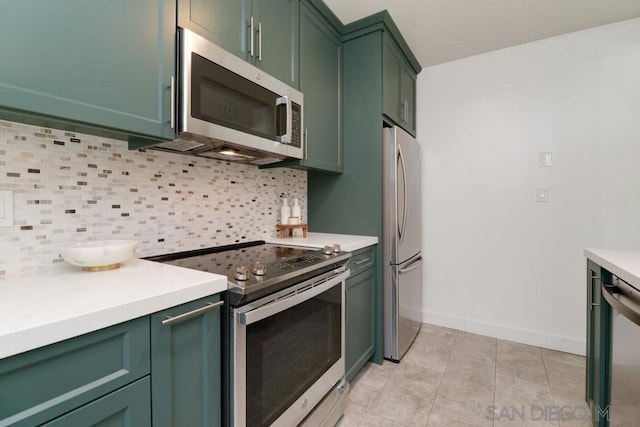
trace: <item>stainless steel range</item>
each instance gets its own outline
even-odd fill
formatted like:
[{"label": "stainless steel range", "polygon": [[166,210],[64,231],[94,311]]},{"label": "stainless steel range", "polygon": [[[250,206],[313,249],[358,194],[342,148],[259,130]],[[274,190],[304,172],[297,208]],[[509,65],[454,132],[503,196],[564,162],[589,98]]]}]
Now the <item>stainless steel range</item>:
[{"label": "stainless steel range", "polygon": [[346,393],[344,344],[345,280],[350,274],[345,266],[351,254],[334,250],[330,247],[320,250],[279,246],[258,241],[245,244],[199,250],[147,258],[153,260],[193,269],[226,275],[230,285],[225,297],[224,336],[224,351],[223,376],[226,380],[225,424],[236,426],[299,425],[334,425],[343,413]]}]

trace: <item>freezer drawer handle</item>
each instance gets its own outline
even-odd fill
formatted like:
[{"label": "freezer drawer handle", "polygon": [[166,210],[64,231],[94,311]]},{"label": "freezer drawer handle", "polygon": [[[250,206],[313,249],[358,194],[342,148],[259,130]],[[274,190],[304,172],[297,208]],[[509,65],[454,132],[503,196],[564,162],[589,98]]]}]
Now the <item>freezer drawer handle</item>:
[{"label": "freezer drawer handle", "polygon": [[177,322],[182,321],[200,314],[207,311],[211,310],[224,304],[224,301],[220,301],[216,303],[208,303],[203,307],[196,309],[186,313],[181,314],[177,316],[169,317],[162,321],[162,325],[167,326],[165,325],[170,325]]},{"label": "freezer drawer handle", "polygon": [[422,265],[422,260],[423,262],[422,256],[421,256],[411,263],[409,267],[398,270],[400,274],[406,273],[416,269]]}]

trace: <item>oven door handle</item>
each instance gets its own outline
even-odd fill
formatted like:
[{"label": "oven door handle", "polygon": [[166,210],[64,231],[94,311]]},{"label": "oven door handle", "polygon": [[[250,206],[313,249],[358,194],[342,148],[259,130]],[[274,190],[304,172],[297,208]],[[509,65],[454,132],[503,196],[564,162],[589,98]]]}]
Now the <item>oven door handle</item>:
[{"label": "oven door handle", "polygon": [[245,325],[249,325],[256,322],[283,311],[296,305],[306,301],[318,295],[335,286],[340,285],[348,275],[346,272],[336,276],[329,280],[323,283],[305,291],[291,295],[282,299],[251,310],[245,313],[236,313],[238,323]]}]

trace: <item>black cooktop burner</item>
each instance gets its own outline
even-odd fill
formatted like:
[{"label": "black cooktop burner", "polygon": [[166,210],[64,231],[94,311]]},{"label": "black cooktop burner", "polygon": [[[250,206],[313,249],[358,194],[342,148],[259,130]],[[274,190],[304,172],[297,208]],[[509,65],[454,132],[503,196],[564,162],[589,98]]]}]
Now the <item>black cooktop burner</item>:
[{"label": "black cooktop burner", "polygon": [[[150,257],[146,259],[183,267],[227,276],[230,292],[237,295],[230,303],[240,305],[307,279],[345,264],[350,256],[349,252],[334,253],[327,255],[320,250],[266,244],[263,240],[241,244],[217,247]],[[242,271],[237,275],[239,267]]]}]

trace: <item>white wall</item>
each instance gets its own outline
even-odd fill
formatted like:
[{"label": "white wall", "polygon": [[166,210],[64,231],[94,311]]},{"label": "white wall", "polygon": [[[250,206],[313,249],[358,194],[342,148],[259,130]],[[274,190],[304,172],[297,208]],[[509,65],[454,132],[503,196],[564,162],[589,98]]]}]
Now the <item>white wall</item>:
[{"label": "white wall", "polygon": [[[584,355],[586,318],[585,247],[627,248],[640,250],[640,19],[634,19],[484,54],[424,69],[418,80],[418,138],[426,156],[423,179],[425,274],[425,321],[479,333]],[[536,203],[536,186],[550,186],[550,202]],[[552,168],[538,167],[538,152],[552,151]]]}]

